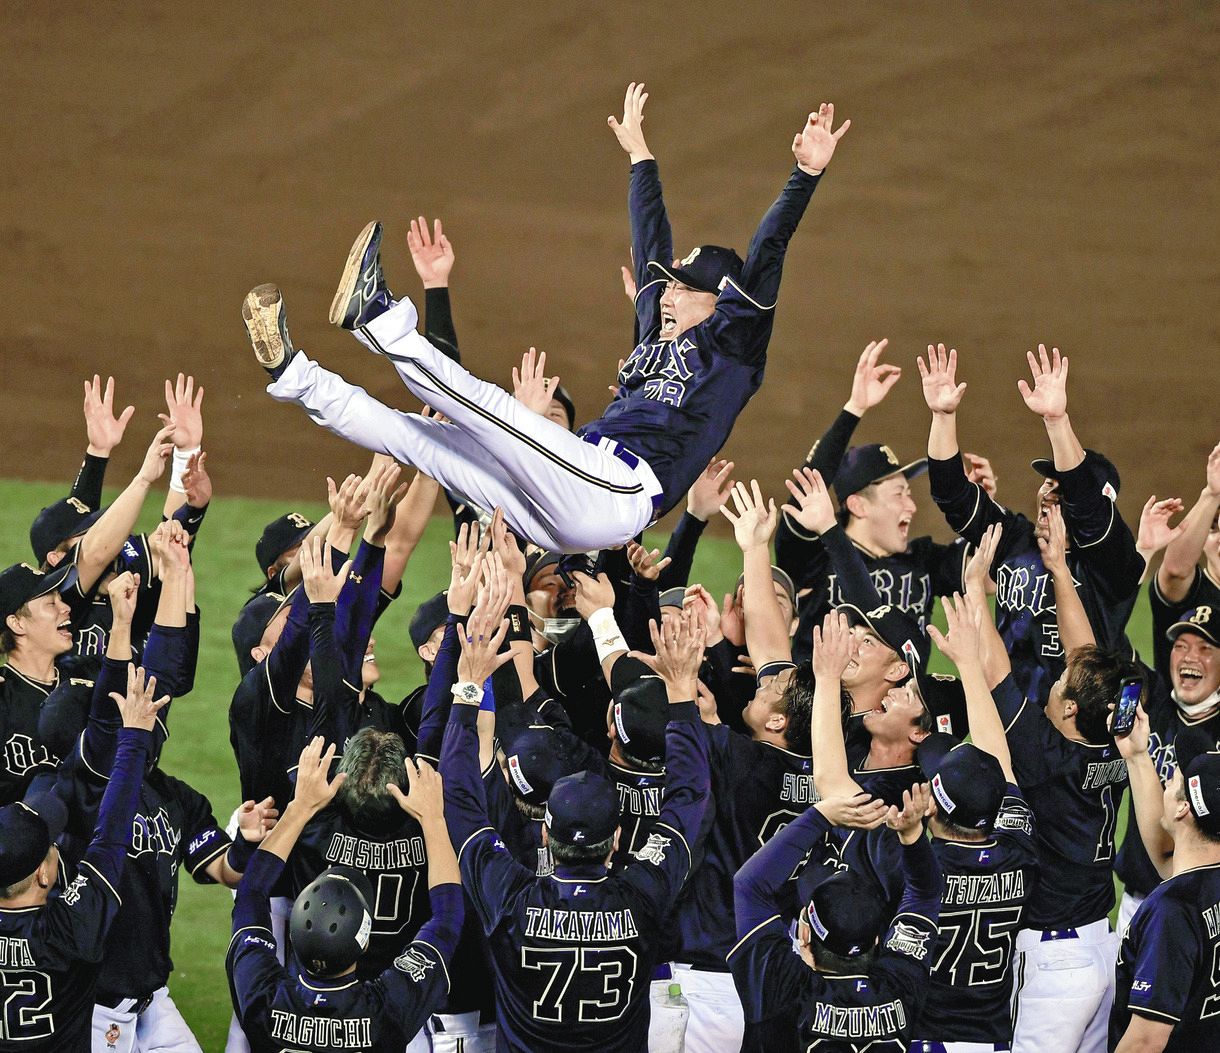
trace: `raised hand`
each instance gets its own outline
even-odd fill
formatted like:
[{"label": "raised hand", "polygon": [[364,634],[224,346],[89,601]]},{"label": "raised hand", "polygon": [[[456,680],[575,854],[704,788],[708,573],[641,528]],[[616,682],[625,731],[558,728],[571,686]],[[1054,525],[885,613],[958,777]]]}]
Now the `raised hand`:
[{"label": "raised hand", "polygon": [[848,618],[843,613],[831,610],[825,617],[821,626],[815,626],[813,632],[813,642],[812,663],[815,679],[840,680],[851,659],[852,640]]},{"label": "raised hand", "polygon": [[1066,558],[1068,547],[1068,539],[1066,527],[1061,508],[1056,504],[1047,507],[1047,536],[1036,538],[1044,566],[1056,576],[1069,573]]},{"label": "raised hand", "polygon": [[442,777],[427,761],[406,757],[405,762],[408,784],[408,792],[404,794],[399,786],[392,783],[388,784],[388,790],[402,809],[422,824],[444,820],[444,802]]},{"label": "raised hand", "polygon": [[336,744],[326,745],[322,736],[315,736],[302,751],[299,757],[293,802],[312,813],[316,813],[331,802],[347,778],[346,773],[337,773],[333,780],[327,777],[336,752]]},{"label": "raised hand", "polygon": [[267,797],[258,802],[252,800],[244,802],[239,808],[237,815],[239,829],[244,840],[250,843],[260,843],[275,826],[279,816],[273,797]]},{"label": "raised hand", "polygon": [[155,724],[157,714],[170,700],[169,694],[156,698],[156,677],[146,677],[144,668],[130,664],[128,668],[127,690],[125,696],[113,691],[109,696],[118,706],[124,727],[151,731]]},{"label": "raised hand", "polygon": [[651,620],[649,627],[655,654],[649,655],[634,651],[630,654],[644,663],[665,681],[670,702],[696,700],[698,673],[704,654],[705,632],[702,621],[694,610],[684,609],[680,617],[663,620],[661,627]]},{"label": "raised hand", "polygon": [[650,551],[633,540],[628,542],[627,549],[628,560],[634,574],[642,580],[653,582],[657,581],[661,573],[673,560],[669,557],[660,558],[660,549]]},{"label": "raised hand", "polygon": [[886,825],[897,832],[900,840],[905,844],[912,844],[923,835],[922,819],[931,811],[932,798],[929,783],[915,783],[909,791],[904,791],[902,809],[891,805],[886,816]]},{"label": "raised hand", "polygon": [[793,140],[792,151],[800,168],[808,174],[817,175],[826,167],[833,155],[839,141],[851,126],[851,120],[845,120],[837,130],[832,132],[834,112],[833,103],[822,103],[817,111],[809,114],[806,124]]},{"label": "raised hand", "polygon": [[998,480],[995,472],[988,458],[968,452],[963,452],[963,456],[966,462],[966,472],[968,480],[981,486],[988,496],[994,498],[998,488]]},{"label": "raised hand", "polygon": [[333,572],[326,554],[326,544],[321,537],[307,537],[301,545],[299,557],[303,586],[310,603],[331,603],[336,602],[352,566],[352,560],[347,560],[338,572]]},{"label": "raised hand", "polygon": [[106,586],[114,622],[129,625],[133,619],[137,601],[140,581],[139,575],[128,571],[113,578]]},{"label": "raised hand", "polygon": [[987,584],[1002,534],[1002,525],[997,523],[988,528],[980,539],[980,543],[972,552],[967,562],[963,577],[967,593],[974,599],[985,599]]},{"label": "raised hand", "polygon": [[1153,555],[1166,547],[1184,531],[1184,522],[1171,527],[1169,522],[1172,517],[1182,511],[1184,506],[1180,499],[1172,498],[1158,501],[1153,494],[1145,504],[1140,517],[1136,545],[1137,551],[1148,561]]},{"label": "raised hand", "polygon": [[520,369],[514,367],[512,371],[514,397],[527,408],[540,415],[545,415],[560,381],[558,376],[549,377],[545,376],[546,352],[538,353],[533,346],[523,355]]},{"label": "raised hand", "polygon": [[176,426],[171,423],[162,427],[155,435],[146,452],[137,478],[151,486],[163,475],[167,462],[175,448],[173,442]]},{"label": "raised hand", "polygon": [[743,647],[745,643],[743,588],[739,587],[736,591],[725,595],[720,614],[720,629],[725,639],[737,647]]},{"label": "raised hand", "polygon": [[1018,381],[1019,391],[1029,409],[1048,421],[1055,421],[1063,417],[1067,410],[1067,395],[1066,386],[1069,362],[1067,356],[1061,356],[1058,348],[1052,348],[1049,357],[1045,345],[1039,343],[1037,356],[1032,352],[1026,352],[1034,384],[1033,388],[1023,379]]},{"label": "raised hand", "polygon": [[633,273],[629,267],[621,265],[620,269],[624,292],[628,299],[634,304],[637,293],[637,285]]},{"label": "raised hand", "polygon": [[437,287],[447,287],[451,270],[455,260],[453,248],[443,231],[441,219],[434,220],[434,231],[430,236],[426,217],[420,216],[411,220],[407,240],[413,263],[425,289]]},{"label": "raised hand", "polygon": [[336,486],[334,480],[327,476],[328,492],[328,500],[334,526],[355,532],[367,516],[362,476],[349,474],[340,485]]},{"label": "raised hand", "polygon": [[886,822],[888,808],[882,799],[872,797],[862,791],[854,796],[827,797],[818,802],[815,807],[832,825],[840,827],[869,830],[876,828]]},{"label": "raised hand", "polygon": [[465,616],[473,606],[476,590],[483,571],[483,557],[488,550],[490,542],[490,531],[481,536],[477,526],[464,522],[459,529],[457,540],[449,543],[451,559],[451,576],[447,596],[449,613]]},{"label": "raised hand", "polygon": [[1206,490],[1210,497],[1220,497],[1220,443],[1217,443],[1209,455],[1206,470]]},{"label": "raised hand", "polygon": [[687,510],[690,515],[703,522],[707,522],[726,502],[733,483],[730,477],[735,466],[734,462],[724,459],[712,459],[706,468],[696,479],[687,494]]},{"label": "raised hand", "polygon": [[615,603],[614,588],[606,574],[601,573],[595,578],[580,572],[574,572],[572,576],[574,587],[572,602],[574,607],[585,621],[596,611],[605,608],[613,608]]},{"label": "raised hand", "polygon": [[497,507],[494,512],[489,531],[491,549],[500,559],[508,573],[522,579],[526,568],[526,558],[519,546],[516,538],[507,527],[502,508]]},{"label": "raised hand", "polygon": [[955,413],[967,388],[967,383],[956,383],[957,353],[955,349],[946,350],[944,343],[928,346],[926,363],[922,356],[917,357],[925,402],[934,415]]},{"label": "raised hand", "polygon": [[365,498],[367,517],[365,528],[365,538],[372,545],[384,547],[388,533],[395,521],[397,508],[407,493],[409,482],[398,483],[401,473],[401,465],[391,462],[378,466],[372,477],[372,481]]},{"label": "raised hand", "polygon": [[202,385],[195,391],[194,378],[179,373],[176,382],[165,381],[166,414],[157,414],[164,424],[175,424],[174,444],[178,450],[195,450],[201,446],[203,437],[203,421],[201,407],[204,391]]},{"label": "raised hand", "polygon": [[703,619],[706,635],[706,646],[711,647],[724,637],[720,629],[721,611],[703,584],[695,583],[687,586],[684,593],[683,608],[691,608]]},{"label": "raised hand", "polygon": [[743,553],[768,544],[777,526],[778,514],[774,500],[764,501],[757,480],[751,480],[749,490],[743,482],[737,482],[730,492],[736,515],[726,505],[722,505],[720,511],[733,525],[736,540]]},{"label": "raised hand", "polygon": [[802,526],[820,535],[833,527],[837,521],[833,504],[827,487],[819,471],[805,467],[793,471],[794,480],[786,480],[786,486],[797,503],[795,508],[788,506],[786,514]]},{"label": "raised hand", "polygon": [[628,86],[625,94],[622,121],[618,120],[612,115],[607,118],[607,123],[615,134],[622,149],[627,152],[632,164],[654,157],[646,144],[642,127],[644,106],[648,97],[644,84],[632,82]]},{"label": "raised hand", "polygon": [[189,506],[196,509],[204,508],[210,503],[213,493],[212,481],[206,467],[207,453],[201,451],[190,456],[181,480]]},{"label": "raised hand", "polygon": [[888,338],[868,343],[859,359],[854,373],[850,398],[844,408],[859,418],[868,410],[882,402],[902,375],[901,367],[893,364],[880,363],[879,359],[888,345]]},{"label": "raised hand", "polygon": [[964,664],[980,662],[980,631],[983,609],[979,606],[970,604],[961,594],[940,597],[948,631],[943,635],[930,621],[926,630],[940,652],[960,668]]},{"label": "raised hand", "polygon": [[500,651],[508,630],[508,621],[504,616],[508,606],[509,590],[507,574],[494,556],[485,557],[485,581],[480,585],[476,607],[468,619],[465,632],[459,632],[461,654],[458,665],[459,680],[481,684],[499,668],[512,659],[512,650]]},{"label": "raised hand", "polygon": [[98,457],[109,457],[112,451],[122,440],[125,430],[135,411],[135,406],[127,406],[117,418],[114,414],[114,377],[108,377],[103,391],[99,375],[95,374],[92,381],[84,381],[84,398],[83,411],[86,423],[88,454]]},{"label": "raised hand", "polygon": [[[1124,736],[1117,736],[1114,740],[1120,754],[1125,759],[1131,759],[1138,758],[1147,754],[1150,737],[1150,725],[1142,701],[1137,706],[1135,722],[1130,733]],[[1108,719],[1108,726],[1112,725],[1115,706],[1112,702],[1110,706],[1111,713]]]}]

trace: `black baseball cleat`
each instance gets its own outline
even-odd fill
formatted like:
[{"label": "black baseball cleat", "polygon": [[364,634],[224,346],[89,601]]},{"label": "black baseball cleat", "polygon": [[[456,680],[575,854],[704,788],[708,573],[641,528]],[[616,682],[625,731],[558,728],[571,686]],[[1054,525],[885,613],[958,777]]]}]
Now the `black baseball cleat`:
[{"label": "black baseball cleat", "polygon": [[286,326],[286,314],[282,295],[278,287],[272,284],[264,284],[256,287],[247,294],[242,306],[242,314],[258,363],[277,379],[295,352]]},{"label": "black baseball cleat", "polygon": [[393,302],[385,283],[379,256],[382,228],[380,222],[374,221],[365,226],[355,241],[350,252],[337,290],[330,309],[329,318],[331,323],[349,330],[358,329],[389,308]]}]

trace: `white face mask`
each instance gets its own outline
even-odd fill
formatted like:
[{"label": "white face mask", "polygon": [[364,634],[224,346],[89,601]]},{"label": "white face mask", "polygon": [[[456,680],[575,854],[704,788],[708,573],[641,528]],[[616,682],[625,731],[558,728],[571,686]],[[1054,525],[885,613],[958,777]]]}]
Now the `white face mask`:
[{"label": "white face mask", "polygon": [[574,633],[582,623],[583,619],[577,618],[547,618],[542,620],[542,626],[539,632],[551,645],[557,645]]},{"label": "white face mask", "polygon": [[1173,699],[1183,716],[1189,719],[1195,719],[1220,705],[1220,687],[1198,703],[1189,704],[1182,702],[1178,697],[1176,692],[1172,692]]}]

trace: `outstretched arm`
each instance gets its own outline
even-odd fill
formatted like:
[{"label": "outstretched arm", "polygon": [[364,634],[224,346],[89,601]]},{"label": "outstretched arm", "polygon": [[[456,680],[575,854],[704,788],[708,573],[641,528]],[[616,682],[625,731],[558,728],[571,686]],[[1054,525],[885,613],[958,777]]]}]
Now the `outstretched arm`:
[{"label": "outstretched arm", "polygon": [[854,797],[862,792],[858,783],[851,777],[844,740],[841,703],[841,677],[851,658],[851,637],[846,615],[831,611],[824,619],[822,626],[814,628],[813,651],[813,667],[815,686],[811,720],[812,753],[815,788],[821,797]]},{"label": "outstretched arm", "polygon": [[1141,703],[1137,709],[1135,725],[1129,734],[1116,737],[1115,742],[1127,765],[1132,795],[1132,803],[1140,837],[1149,858],[1162,880],[1172,877],[1174,841],[1162,826],[1163,802],[1163,787],[1148,749],[1150,736],[1148,719]]},{"label": "outstretched arm", "polygon": [[1162,597],[1171,604],[1185,600],[1196,573],[1196,567],[1220,506],[1220,442],[1209,454],[1206,469],[1206,483],[1197,501],[1180,525],[1180,533],[1166,546],[1164,558],[1157,572],[1156,583]]},{"label": "outstretched arm", "polygon": [[70,495],[94,510],[101,507],[102,491],[105,473],[112,450],[121,442],[127,425],[135,411],[134,406],[127,406],[117,418],[114,413],[114,377],[108,377],[103,391],[100,376],[95,374],[92,381],[84,381],[84,413],[87,435],[87,450]]},{"label": "outstretched arm", "polygon": [[1039,343],[1037,356],[1032,352],[1026,352],[1034,383],[1032,388],[1024,379],[1018,380],[1018,388],[1028,408],[1042,418],[1051,443],[1055,467],[1058,472],[1066,472],[1080,465],[1085,457],[1084,449],[1075,435],[1068,417],[1066,383],[1069,365],[1067,356],[1061,356],[1058,348],[1052,348],[1049,357],[1045,345]]},{"label": "outstretched arm", "polygon": [[746,644],[755,667],[758,671],[775,662],[791,662],[791,642],[785,620],[772,581],[769,543],[776,526],[778,515],[774,500],[764,501],[757,480],[752,480],[749,488],[742,482],[736,483],[731,493],[735,513],[726,505],[720,510],[733,525],[735,537],[743,555]]},{"label": "outstretched arm", "polygon": [[1057,625],[1065,653],[1069,654],[1079,647],[1095,644],[1096,640],[1086,611],[1075,586],[1075,582],[1066,560],[1067,533],[1062,514],[1057,505],[1051,505],[1047,513],[1048,536],[1037,540],[1044,564],[1051,573],[1055,595]]}]

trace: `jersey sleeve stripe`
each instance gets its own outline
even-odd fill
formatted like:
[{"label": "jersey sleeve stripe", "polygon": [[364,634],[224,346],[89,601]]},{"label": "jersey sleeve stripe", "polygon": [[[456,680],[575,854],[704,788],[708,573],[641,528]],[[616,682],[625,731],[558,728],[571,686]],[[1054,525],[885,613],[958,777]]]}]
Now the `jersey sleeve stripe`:
[{"label": "jersey sleeve stripe", "polygon": [[743,287],[731,278],[726,276],[725,280],[726,284],[730,285],[745,299],[752,305],[762,311],[773,311],[779,301],[777,301],[769,306],[761,304],[746,292]]},{"label": "jersey sleeve stripe", "polygon": [[414,755],[416,759],[423,759],[429,761],[434,767],[439,765],[439,758],[427,753],[422,752],[418,752]]},{"label": "jersey sleeve stripe", "polygon": [[1111,500],[1111,515],[1110,520],[1104,533],[1094,541],[1086,544],[1078,544],[1076,548],[1081,549],[1092,547],[1106,540],[1110,533],[1113,527],[1116,514],[1116,504]]},{"label": "jersey sleeve stripe", "polygon": [[88,754],[85,748],[85,736],[83,731],[79,737],[79,751],[82,762],[91,774],[103,782],[109,782],[109,774],[100,772],[90,764]]},{"label": "jersey sleeve stripe", "polygon": [[762,929],[769,925],[773,922],[782,920],[780,914],[775,914],[765,920],[757,925],[743,936],[738,941],[728,953],[726,958],[730,958],[739,949],[753,936]]},{"label": "jersey sleeve stripe", "polygon": [[446,980],[446,988],[449,989],[451,983],[444,957],[436,947],[425,940],[417,939],[412,942],[431,950],[437,961],[440,964]]},{"label": "jersey sleeve stripe", "polygon": [[121,905],[122,901],[121,897],[115,888],[101,871],[87,859],[82,859],[80,865],[82,867],[88,866],[96,875],[110,892],[116,901]]},{"label": "jersey sleeve stripe", "polygon": [[460,862],[463,853],[467,847],[476,837],[485,832],[495,832],[491,826],[485,826],[477,830],[468,837],[463,843],[459,849],[457,854]]},{"label": "jersey sleeve stripe", "polygon": [[267,682],[268,694],[273,705],[281,714],[288,715],[290,711],[282,707],[278,701],[270,675],[270,668],[266,661],[264,661],[264,675]]},{"label": "jersey sleeve stripe", "polygon": [[639,298],[643,293],[654,285],[666,283],[668,279],[666,278],[657,278],[648,282],[643,286],[638,288],[633,302],[638,301]]},{"label": "jersey sleeve stripe", "polygon": [[1171,1022],[1176,1024],[1181,1022],[1181,1018],[1170,1014],[1161,1012],[1144,1006],[1127,1005],[1132,1012],[1142,1016],[1155,1017],[1159,1019]]},{"label": "jersey sleeve stripe", "polygon": [[201,868],[204,868],[217,858],[223,852],[227,852],[233,842],[225,841],[210,854],[189,870],[193,878]]},{"label": "jersey sleeve stripe", "polygon": [[1004,728],[1006,735],[1015,726],[1020,719],[1023,712],[1028,703],[1028,699],[1024,699],[1021,706],[1010,722]]},{"label": "jersey sleeve stripe", "polygon": [[693,855],[686,840],[681,831],[668,824],[659,822],[654,825],[654,829],[664,828],[670,830],[682,843],[687,852],[688,860],[693,862]]}]

